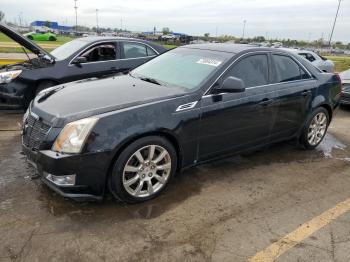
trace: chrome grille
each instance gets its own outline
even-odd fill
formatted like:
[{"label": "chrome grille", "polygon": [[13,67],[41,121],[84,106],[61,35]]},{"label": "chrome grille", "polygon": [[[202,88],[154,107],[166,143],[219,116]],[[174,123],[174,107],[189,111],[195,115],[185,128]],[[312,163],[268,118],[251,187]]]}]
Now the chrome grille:
[{"label": "chrome grille", "polygon": [[344,84],[343,87],[343,92],[345,92],[350,93],[350,84]]},{"label": "chrome grille", "polygon": [[29,114],[29,115],[24,124],[23,135],[23,144],[33,150],[39,150],[43,144],[45,138],[50,129],[50,126],[44,123],[39,119],[34,117],[33,115]]}]

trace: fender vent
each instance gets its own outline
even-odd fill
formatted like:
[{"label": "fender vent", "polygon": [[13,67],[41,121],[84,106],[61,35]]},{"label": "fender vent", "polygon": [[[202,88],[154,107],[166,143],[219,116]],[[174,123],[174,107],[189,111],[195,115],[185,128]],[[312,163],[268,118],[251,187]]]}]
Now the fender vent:
[{"label": "fender vent", "polygon": [[199,101],[194,101],[196,102],[193,102],[181,105],[176,109],[176,112],[190,109],[194,108],[198,102]]}]

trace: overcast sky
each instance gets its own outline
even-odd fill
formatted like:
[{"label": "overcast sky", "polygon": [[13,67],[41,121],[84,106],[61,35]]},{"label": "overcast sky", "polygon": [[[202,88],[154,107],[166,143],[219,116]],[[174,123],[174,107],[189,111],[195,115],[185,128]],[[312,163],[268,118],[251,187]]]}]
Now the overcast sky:
[{"label": "overcast sky", "polygon": [[[120,28],[122,18],[124,28],[135,31],[152,31],[154,26],[160,30],[164,27],[169,27],[172,31],[186,33],[194,35],[202,35],[207,32],[215,37],[217,31],[218,35],[228,34],[238,36],[242,36],[243,21],[246,20],[246,36],[254,36],[261,35],[271,37],[298,39],[317,39],[321,37],[328,38],[336,12],[338,0],[244,0],[240,1],[228,0],[176,0],[172,1],[156,0],[126,0],[122,1],[116,0],[78,0],[78,25],[96,26],[96,19],[95,10],[99,8],[99,25],[105,27],[115,27]],[[5,14],[5,20],[13,22],[22,13],[23,20],[28,23],[37,20],[45,20],[56,21],[61,24],[70,25],[75,25],[74,0],[0,0],[0,8]],[[333,39],[350,43],[350,0],[342,0],[340,11]]]}]

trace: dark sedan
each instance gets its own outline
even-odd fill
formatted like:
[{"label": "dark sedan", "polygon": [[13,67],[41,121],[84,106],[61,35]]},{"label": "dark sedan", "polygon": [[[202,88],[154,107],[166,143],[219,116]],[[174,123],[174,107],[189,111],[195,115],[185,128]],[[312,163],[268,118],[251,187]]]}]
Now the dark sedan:
[{"label": "dark sedan", "polygon": [[127,75],[58,86],[37,96],[24,116],[23,149],[29,160],[36,168],[43,181],[50,187],[65,197],[101,199],[106,187],[118,199],[128,202],[138,202],[150,199],[160,194],[177,171],[210,160],[234,153],[255,149],[273,143],[296,138],[307,149],[315,149],[323,139],[333,116],[333,110],[339,106],[341,83],[338,75],[321,72],[305,59],[277,49],[259,48],[247,45],[219,44],[201,44],[181,47],[170,51],[136,68]]},{"label": "dark sedan", "polygon": [[37,58],[29,59],[22,63],[0,67],[0,108],[17,108],[26,107],[29,103],[40,91],[53,86],[64,83],[94,77],[101,77],[127,71],[136,67],[167,50],[163,47],[144,40],[110,37],[88,37],[76,39],[61,46],[49,53],[47,52],[30,40],[19,34],[5,25],[0,23],[0,32],[4,33],[11,38],[37,55]]}]

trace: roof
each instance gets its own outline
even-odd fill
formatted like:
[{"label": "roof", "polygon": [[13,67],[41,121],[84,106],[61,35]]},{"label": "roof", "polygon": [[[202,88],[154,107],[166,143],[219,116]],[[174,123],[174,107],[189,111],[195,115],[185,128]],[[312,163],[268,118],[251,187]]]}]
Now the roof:
[{"label": "roof", "polygon": [[271,48],[260,47],[255,45],[243,44],[222,43],[206,43],[204,44],[194,44],[183,46],[182,48],[200,49],[204,50],[208,50],[224,52],[233,53],[239,53],[243,51],[257,49],[255,50],[267,51],[276,50]]}]

